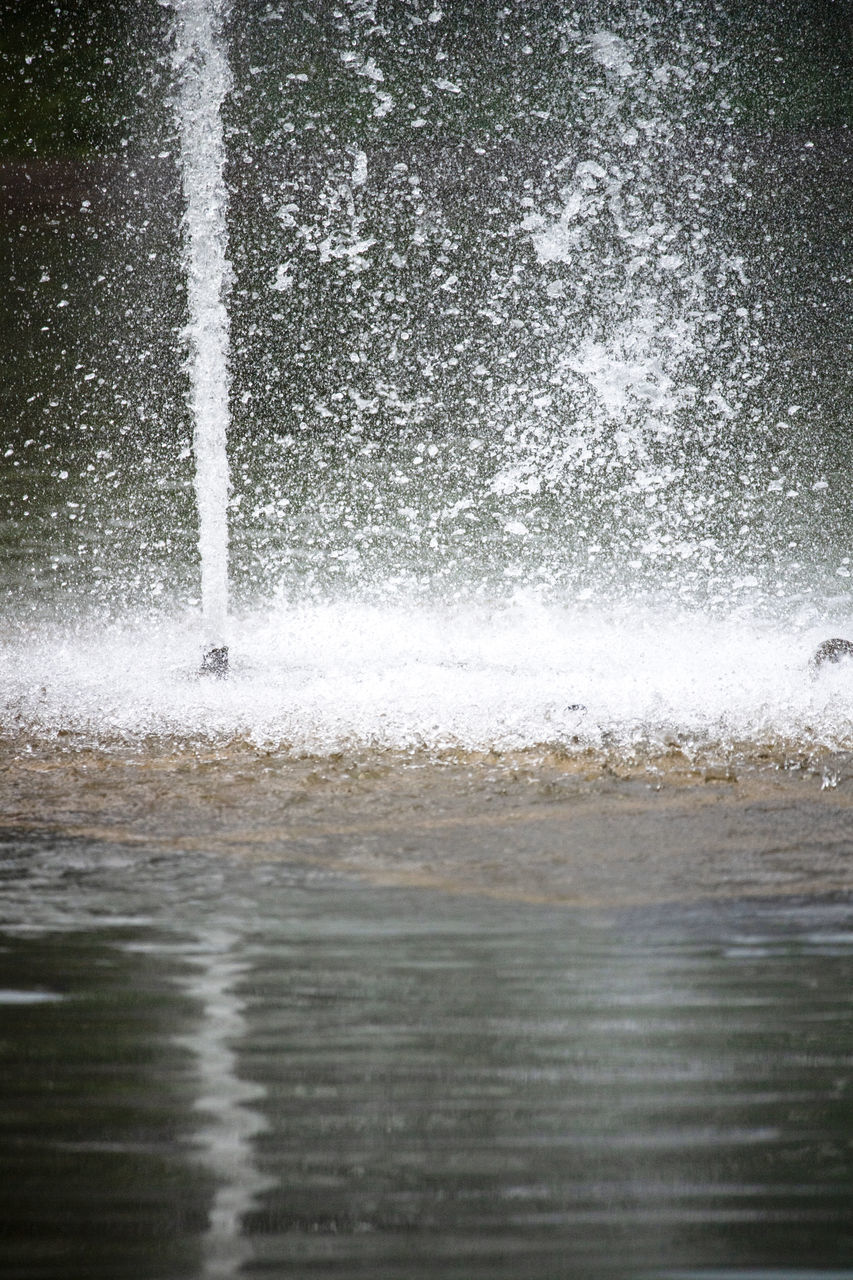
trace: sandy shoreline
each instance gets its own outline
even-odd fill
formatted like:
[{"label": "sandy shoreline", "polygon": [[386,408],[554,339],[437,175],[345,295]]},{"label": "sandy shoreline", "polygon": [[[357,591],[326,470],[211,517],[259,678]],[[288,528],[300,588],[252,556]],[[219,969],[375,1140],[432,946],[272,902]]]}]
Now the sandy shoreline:
[{"label": "sandy shoreline", "polygon": [[166,852],[193,850],[317,867],[379,884],[419,886],[519,901],[612,906],[708,898],[845,892],[853,890],[853,756],[837,754],[797,758],[790,754],[736,761],[689,760],[679,752],[634,762],[599,755],[570,756],[548,751],[483,755],[462,752],[441,759],[383,752],[293,758],[234,743],[216,750],[180,749],[172,752],[36,749],[6,742],[0,755],[0,826],[7,834],[44,833]]}]

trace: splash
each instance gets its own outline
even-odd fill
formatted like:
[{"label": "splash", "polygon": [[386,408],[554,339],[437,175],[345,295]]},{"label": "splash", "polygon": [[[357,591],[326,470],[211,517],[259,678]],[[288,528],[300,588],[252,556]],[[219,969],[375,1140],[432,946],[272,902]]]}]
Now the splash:
[{"label": "splash", "polygon": [[[385,5],[345,0],[338,6],[240,6],[175,0],[169,78],[177,83],[185,207],[184,233],[205,637],[210,655],[240,639],[231,682],[184,680],[198,626],[188,441],[179,402],[187,380],[167,321],[169,300],[184,296],[176,271],[177,193],[158,203],[153,182],[174,182],[175,116],[140,144],[138,258],[118,263],[123,279],[159,283],[162,377],[147,374],[154,344],[116,365],[137,370],[126,423],[103,422],[92,460],[57,433],[44,457],[45,501],[37,508],[23,450],[18,475],[29,508],[14,527],[21,553],[3,566],[6,594],[24,601],[2,657],[9,723],[103,739],[163,734],[238,737],[315,752],[350,742],[405,749],[532,747],[548,740],[581,750],[640,741],[818,741],[845,747],[851,742],[849,671],[825,670],[812,682],[807,664],[818,642],[851,634],[847,420],[840,416],[839,312],[818,271],[808,277],[823,337],[793,307],[809,282],[784,270],[821,234],[826,267],[843,271],[840,224],[802,223],[818,191],[839,215],[843,196],[828,181],[832,148],[810,138],[797,159],[749,120],[751,48],[724,14],[696,3],[502,7]],[[173,456],[165,466],[149,443],[158,430]],[[99,368],[80,363],[85,388],[100,388]],[[228,226],[222,106],[227,97]],[[222,45],[227,18],[235,91]]]},{"label": "splash", "polygon": [[[324,754],[350,749],[411,752],[534,750],[549,745],[569,754],[689,751],[769,753],[782,763],[794,742],[806,749],[847,749],[853,740],[853,663],[838,663],[810,679],[807,661],[825,632],[805,613],[797,627],[743,613],[721,617],[664,607],[643,609],[630,600],[551,606],[521,592],[512,602],[497,605],[372,605],[340,602],[278,606],[231,618],[237,653],[228,682],[202,681],[188,677],[196,637],[193,614],[143,630],[131,620],[60,637],[42,633],[3,652],[0,667],[10,725],[29,726],[35,742],[53,740],[63,746],[163,742],[245,742],[264,750]],[[838,611],[830,629],[853,631],[849,607]]]},{"label": "splash", "polygon": [[[580,120],[565,154],[552,164],[550,189],[538,193],[521,225],[530,238],[543,288],[549,364],[537,371],[539,383],[506,407],[505,454],[491,484],[499,495],[557,493],[574,518],[578,562],[608,543],[609,573],[621,562],[636,582],[667,582],[675,592],[713,581],[723,558],[731,565],[751,558],[750,533],[759,505],[772,391],[766,387],[768,354],[758,338],[763,314],[721,217],[719,194],[735,187],[733,148],[724,138],[697,129],[697,88],[713,67],[683,27],[665,32],[656,18],[641,12],[618,34],[608,28],[566,25],[563,46],[584,74],[586,86]],[[709,483],[709,463],[727,472],[738,457],[741,474],[740,534],[713,517],[724,484]],[[717,119],[724,120],[727,110],[715,102]],[[590,577],[601,582],[601,562]],[[765,400],[756,413],[759,387]]]},{"label": "splash", "polygon": [[[283,52],[298,35],[285,9],[270,17],[240,135],[247,155],[234,322],[243,349],[235,453],[239,468],[233,526],[235,577],[242,597],[407,593],[425,600],[486,593],[500,598],[531,582],[554,602],[584,592],[662,593],[699,608],[807,594],[828,587],[836,567],[825,563],[844,503],[828,448],[804,449],[806,434],[819,432],[806,394],[791,394],[772,340],[774,320],[764,244],[742,228],[755,187],[730,100],[740,74],[697,5],[643,9],[624,3],[527,18],[523,6],[507,6],[493,31],[436,7],[417,25],[364,6],[342,6],[321,30],[300,33],[305,66],[324,58],[325,80],[285,66]],[[488,46],[487,58],[471,57],[464,37],[475,27]],[[261,143],[256,120],[265,112],[268,127]],[[495,102],[493,75],[508,92]]]},{"label": "splash", "polygon": [[181,165],[186,206],[184,218],[186,274],[190,319],[186,329],[194,435],[201,572],[202,612],[206,643],[217,651],[224,641],[228,609],[228,539],[227,510],[229,478],[226,443],[229,420],[229,318],[226,299],[231,277],[227,251],[227,193],[223,175],[226,159],[221,110],[232,83],[222,43],[222,25],[228,12],[224,0],[176,0],[175,68],[180,84],[177,106],[181,141]]}]

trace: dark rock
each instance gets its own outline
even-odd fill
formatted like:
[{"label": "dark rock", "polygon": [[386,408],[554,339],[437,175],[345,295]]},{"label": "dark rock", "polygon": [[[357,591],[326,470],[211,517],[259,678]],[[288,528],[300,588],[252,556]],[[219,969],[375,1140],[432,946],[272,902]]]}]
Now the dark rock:
[{"label": "dark rock", "polygon": [[822,667],[829,663],[834,664],[853,658],[853,641],[838,637],[825,640],[818,646],[809,663],[811,671],[816,674]]},{"label": "dark rock", "polygon": [[210,648],[203,656],[202,663],[198,674],[223,680],[227,675],[229,669],[228,646]]}]

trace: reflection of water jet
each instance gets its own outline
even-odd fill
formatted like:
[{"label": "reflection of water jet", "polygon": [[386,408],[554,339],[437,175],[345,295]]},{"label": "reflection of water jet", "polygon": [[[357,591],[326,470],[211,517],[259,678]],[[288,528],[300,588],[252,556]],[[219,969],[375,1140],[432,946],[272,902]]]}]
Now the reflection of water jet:
[{"label": "reflection of water jet", "polygon": [[253,1141],[267,1126],[258,1108],[266,1089],[241,1077],[237,1052],[247,1033],[245,998],[238,989],[248,966],[234,955],[240,940],[225,932],[214,931],[199,940],[198,949],[191,957],[195,972],[188,976],[185,991],[202,1004],[202,1020],[197,1034],[182,1041],[196,1057],[199,1091],[196,1107],[206,1120],[199,1133],[199,1160],[217,1181],[203,1244],[203,1276],[223,1280],[237,1275],[251,1258],[251,1245],[243,1233],[243,1220],[270,1181],[258,1171]]}]

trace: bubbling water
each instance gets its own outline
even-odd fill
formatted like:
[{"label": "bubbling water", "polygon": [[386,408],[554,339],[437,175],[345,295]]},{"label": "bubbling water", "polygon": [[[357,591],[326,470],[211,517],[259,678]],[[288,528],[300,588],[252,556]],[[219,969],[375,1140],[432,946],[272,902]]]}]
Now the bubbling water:
[{"label": "bubbling water", "polygon": [[[779,764],[796,748],[812,752],[843,747],[853,741],[853,662],[827,668],[818,679],[808,678],[808,658],[823,634],[804,618],[798,629],[747,615],[720,617],[685,611],[643,608],[630,601],[556,607],[521,592],[502,605],[377,605],[340,602],[279,606],[231,618],[235,657],[227,682],[200,681],[190,675],[197,637],[194,615],[142,628],[132,619],[59,636],[43,632],[3,651],[1,668],[9,724],[40,739],[59,738],[67,746],[165,741],[211,743],[241,741],[263,749],[324,754],[343,750],[483,752],[556,748],[574,755],[589,751],[665,754],[672,749],[728,754],[766,752]],[[836,626],[853,626],[850,613],[837,616]]]}]

